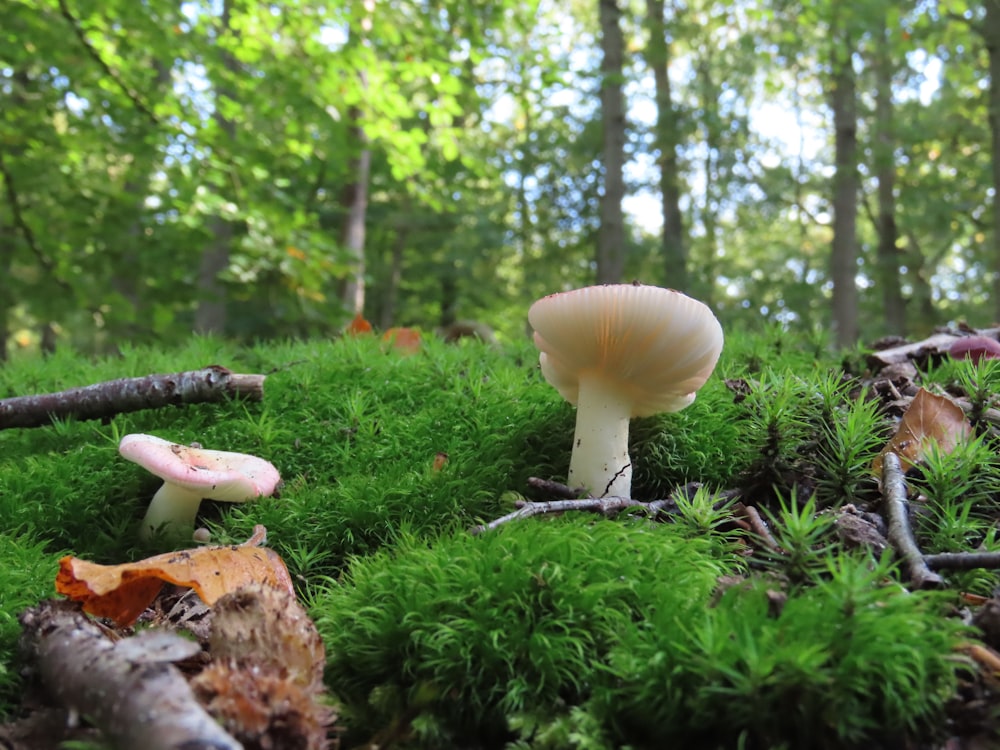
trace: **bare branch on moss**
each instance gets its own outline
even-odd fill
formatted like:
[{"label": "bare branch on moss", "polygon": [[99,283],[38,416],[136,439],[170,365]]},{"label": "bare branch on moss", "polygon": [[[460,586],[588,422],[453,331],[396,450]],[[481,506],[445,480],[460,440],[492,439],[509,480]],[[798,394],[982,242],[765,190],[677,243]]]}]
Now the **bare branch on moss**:
[{"label": "bare branch on moss", "polygon": [[585,492],[584,488],[574,488],[562,483],[537,477],[529,477],[527,481],[529,487],[546,493],[561,499],[578,499]]},{"label": "bare branch on moss", "polygon": [[623,497],[607,497],[597,498],[590,497],[585,498],[558,500],[540,502],[524,501],[518,503],[518,509],[483,525],[476,526],[471,529],[472,534],[477,534],[494,529],[509,522],[545,514],[572,511],[587,511],[596,512],[606,516],[612,516],[624,509],[638,507],[649,508],[651,504]]},{"label": "bare branch on moss", "polygon": [[889,540],[895,550],[902,558],[913,586],[918,589],[937,588],[944,584],[941,577],[930,569],[924,559],[914,538],[909,521],[905,479],[898,456],[890,451],[883,454],[881,485],[884,510],[887,520]]},{"label": "bare branch on moss", "polygon": [[763,545],[774,551],[781,551],[780,546],[771,532],[766,523],[755,506],[742,503],[736,503],[736,510],[742,512],[751,530]]},{"label": "bare branch on moss", "polygon": [[976,569],[1000,569],[1000,552],[958,552],[956,553],[944,553],[925,555],[923,559],[928,567],[935,570],[955,570],[964,571]]},{"label": "bare branch on moss", "polygon": [[35,662],[42,680],[49,692],[63,705],[89,718],[116,747],[142,748],[146,750],[176,750],[196,747],[217,750],[242,750],[242,746],[219,726],[195,699],[187,682],[178,669],[168,662],[155,660],[147,653],[137,658],[126,645],[133,639],[113,642],[98,625],[80,612],[77,606],[65,601],[48,601],[25,611],[19,618],[23,629],[22,645]]},{"label": "bare branch on moss", "polygon": [[258,401],[263,398],[264,375],[233,373],[224,367],[213,365],[199,370],[114,380],[55,393],[0,399],[0,429],[23,427],[36,427],[48,424],[59,418],[72,417],[83,420],[109,418],[120,413],[192,403],[216,402],[239,396]]}]

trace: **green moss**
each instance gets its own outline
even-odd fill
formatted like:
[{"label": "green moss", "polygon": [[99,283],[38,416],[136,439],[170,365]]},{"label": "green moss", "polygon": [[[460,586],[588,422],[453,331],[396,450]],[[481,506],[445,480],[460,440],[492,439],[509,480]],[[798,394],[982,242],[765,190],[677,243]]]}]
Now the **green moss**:
[{"label": "green moss", "polygon": [[596,710],[616,740],[642,746],[727,747],[868,747],[933,727],[955,687],[958,662],[952,651],[962,635],[962,625],[942,617],[943,600],[937,596],[910,593],[895,584],[883,585],[889,569],[862,557],[827,558],[828,573],[814,585],[797,590],[783,605],[775,602],[773,586],[762,580],[729,589],[718,604],[694,617],[679,618],[663,607],[627,631],[610,658],[613,680],[596,693]]},{"label": "green moss", "polygon": [[20,680],[17,670],[16,644],[20,633],[20,627],[17,618],[21,611],[53,593],[55,577],[61,553],[52,551],[51,547],[39,541],[28,530],[0,532],[0,629],[0,699],[3,703],[16,700]]},{"label": "green moss", "polygon": [[[716,577],[744,565],[721,532],[733,525],[705,491],[683,505],[681,524],[582,517],[535,519],[474,538],[465,529],[508,512],[530,477],[566,478],[575,413],[541,377],[530,341],[497,349],[470,342],[456,348],[429,338],[414,357],[383,350],[377,338],[281,343],[242,348],[199,337],[172,351],[124,348],[120,356],[91,362],[62,352],[47,360],[18,360],[0,368],[0,396],[43,392],[127,376],[195,369],[211,363],[267,375],[265,401],[200,404],[113,416],[107,423],[66,421],[42,429],[0,431],[0,562],[8,572],[0,579],[0,713],[10,710],[18,682],[14,659],[17,611],[51,593],[58,549],[99,562],[121,562],[164,550],[162,540],[139,544],[135,529],[160,481],[117,455],[118,439],[128,432],[149,432],[175,441],[253,453],[273,461],[286,481],[280,496],[239,506],[205,503],[200,518],[220,541],[241,541],[261,522],[317,615],[330,649],[329,683],[344,705],[343,720],[358,740],[411,725],[418,745],[483,744],[489,736],[532,748],[735,742],[740,731],[751,747],[798,743],[809,731],[847,743],[912,731],[935,715],[950,685],[955,629],[926,595],[897,596],[892,571],[867,561],[835,558],[838,548],[813,509],[872,498],[869,459],[888,431],[880,415],[838,380],[822,339],[791,338],[773,329],[760,336],[730,334],[719,369],[688,410],[633,422],[631,446],[637,498],[663,498],[681,483],[698,481],[713,489],[740,488],[746,501],[770,508],[783,554],[759,562],[792,583],[792,596],[780,617],[769,611],[766,582],[739,587],[711,606]],[[928,465],[915,482],[930,501],[916,528],[928,550],[998,546],[988,521],[997,509],[995,446],[987,434],[975,445]],[[883,640],[891,634],[912,651],[928,694],[916,698],[899,649]],[[801,693],[805,703],[782,730],[775,705]],[[860,659],[879,660],[889,654],[882,686]],[[843,632],[862,634],[876,645],[866,652],[858,634],[846,647],[834,637]],[[837,609],[846,591],[855,592],[856,617]],[[925,646],[901,632],[908,617]],[[977,576],[975,588],[987,591],[993,574]],[[903,716],[898,696],[911,700],[913,712]]]},{"label": "green moss", "polygon": [[733,746],[741,737],[752,746],[843,747],[875,737],[893,738],[931,725],[954,689],[957,663],[951,653],[962,633],[961,626],[942,617],[941,598],[909,593],[894,584],[882,585],[890,570],[865,558],[825,558],[825,568],[810,585],[797,589],[781,607],[764,580],[731,587],[715,606],[709,605],[718,575],[739,569],[738,561],[710,537],[689,537],[679,527],[573,519],[511,527],[479,537],[451,536],[428,546],[408,537],[395,551],[356,561],[345,579],[320,592],[312,604],[329,651],[328,681],[356,726],[372,728],[414,722],[417,746],[466,745],[488,736],[558,748],[567,734],[587,729],[586,741],[597,746]]},{"label": "green moss", "polygon": [[428,546],[408,537],[393,551],[355,562],[344,582],[329,586],[312,604],[329,651],[328,682],[351,714],[365,726],[387,726],[417,707],[431,720],[424,728],[434,741],[466,742],[504,732],[508,717],[527,713],[554,718],[587,700],[609,655],[625,632],[657,610],[670,611],[681,619],[704,608],[718,576],[738,566],[711,538],[687,538],[673,527],[640,523],[620,524],[577,518],[512,526],[476,537],[461,533]]}]

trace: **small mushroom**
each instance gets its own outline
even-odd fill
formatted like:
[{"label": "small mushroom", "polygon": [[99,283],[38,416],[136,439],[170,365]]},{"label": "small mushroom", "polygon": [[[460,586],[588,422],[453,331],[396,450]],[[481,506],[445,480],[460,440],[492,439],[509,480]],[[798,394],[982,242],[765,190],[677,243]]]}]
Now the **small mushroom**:
[{"label": "small mushroom", "polygon": [[981,335],[972,335],[955,340],[950,347],[949,354],[954,359],[969,359],[976,365],[980,359],[995,359],[1000,358],[1000,342],[987,336]]},{"label": "small mushroom", "polygon": [[723,337],[722,327],[707,305],[673,290],[643,285],[603,285],[550,295],[535,302],[529,310],[529,322],[533,328],[543,376],[569,402],[578,406],[568,484],[574,487],[583,487],[594,496],[631,496],[632,469],[628,449],[629,418],[682,410],[694,401],[696,392],[710,376],[722,351]]},{"label": "small mushroom", "polygon": [[153,497],[141,526],[140,535],[148,539],[155,530],[162,529],[171,537],[192,535],[196,515],[203,498],[236,503],[272,494],[281,480],[277,469],[268,461],[251,455],[191,447],[173,443],[152,435],[130,434],[122,438],[119,448],[120,455],[163,479],[164,483]]}]

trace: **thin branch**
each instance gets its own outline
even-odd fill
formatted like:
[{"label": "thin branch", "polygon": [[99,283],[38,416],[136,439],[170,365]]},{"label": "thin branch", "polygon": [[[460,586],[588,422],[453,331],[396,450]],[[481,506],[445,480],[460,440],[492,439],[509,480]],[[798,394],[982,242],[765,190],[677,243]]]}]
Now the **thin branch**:
[{"label": "thin branch", "polygon": [[471,529],[471,533],[478,534],[491,530],[509,522],[545,514],[572,511],[587,511],[596,512],[606,516],[613,515],[626,508],[638,507],[649,508],[650,504],[644,502],[622,497],[606,497],[596,498],[595,497],[537,502],[526,501],[518,504],[518,509],[483,525],[479,525]]},{"label": "thin branch", "polygon": [[81,613],[77,606],[65,601],[48,601],[25,611],[19,618],[23,629],[22,645],[37,663],[41,679],[51,694],[65,706],[87,716],[116,747],[150,750],[177,750],[181,748],[212,748],[216,750],[241,750],[242,746],[219,726],[197,702],[187,682],[178,669],[167,661],[151,659],[149,654],[134,655],[133,638],[115,642],[94,622]]},{"label": "thin branch", "polygon": [[751,530],[765,546],[774,551],[781,551],[780,546],[774,537],[764,520],[755,506],[738,503],[736,509],[744,514]]},{"label": "thin branch", "polygon": [[902,558],[914,587],[919,589],[936,588],[943,585],[943,580],[928,567],[913,536],[909,521],[905,479],[898,456],[890,451],[883,454],[881,485],[884,511],[887,518],[888,538],[898,555]]},{"label": "thin branch", "polygon": [[923,559],[928,567],[935,570],[957,570],[964,571],[976,569],[1000,569],[1000,552],[959,552],[957,553],[944,553],[925,555]]},{"label": "thin branch", "polygon": [[264,375],[233,373],[224,367],[213,365],[200,370],[114,380],[55,393],[0,399],[0,429],[20,427],[36,427],[48,424],[57,419],[71,416],[81,420],[109,418],[119,413],[191,403],[217,402],[236,396],[242,396],[252,400],[263,399]]},{"label": "thin branch", "polygon": [[11,212],[14,224],[39,264],[64,291],[72,293],[72,289],[69,284],[60,278],[56,270],[55,263],[41,250],[36,237],[22,210],[22,202],[12,175],[0,151],[0,174],[3,178],[6,188],[7,203]]},{"label": "thin branch", "polygon": [[127,84],[121,77],[103,58],[99,52],[88,39],[80,21],[72,12],[68,5],[67,0],[57,0],[61,14],[73,30],[74,34],[87,53],[141,113],[147,117],[153,124],[160,125],[160,120],[152,110],[142,100],[138,92]]},{"label": "thin branch", "polygon": [[536,477],[529,477],[527,481],[529,487],[549,494],[561,499],[579,499],[585,488],[573,488],[565,484],[551,480],[544,479]]}]

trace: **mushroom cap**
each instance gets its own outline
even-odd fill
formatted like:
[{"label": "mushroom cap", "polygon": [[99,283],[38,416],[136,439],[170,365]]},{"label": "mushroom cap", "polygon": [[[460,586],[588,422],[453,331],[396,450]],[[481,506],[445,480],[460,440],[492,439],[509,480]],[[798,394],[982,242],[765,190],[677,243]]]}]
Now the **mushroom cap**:
[{"label": "mushroom cap", "polygon": [[955,359],[969,359],[976,364],[981,358],[992,359],[1000,358],[1000,342],[987,336],[981,335],[973,335],[957,339],[952,344],[949,350],[950,356]]},{"label": "mushroom cap", "polygon": [[125,458],[138,464],[167,482],[201,494],[203,498],[229,502],[242,502],[253,498],[272,494],[280,481],[280,476],[276,468],[266,460],[246,454],[189,447],[146,434],[130,434],[123,437],[119,446],[119,452]]},{"label": "mushroom cap", "polygon": [[544,297],[530,307],[528,317],[533,329],[543,375],[570,403],[577,404],[581,374],[595,375],[618,387],[632,402],[631,417],[681,410],[694,401],[696,392],[712,373],[722,350],[723,332],[720,323],[706,305],[677,291],[653,286],[622,284],[587,287]]}]

